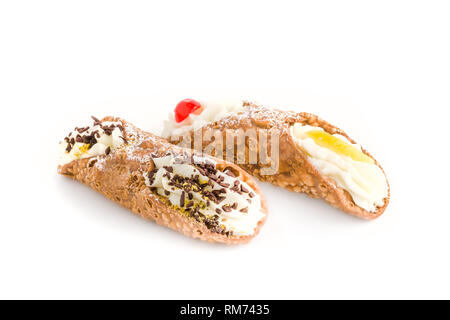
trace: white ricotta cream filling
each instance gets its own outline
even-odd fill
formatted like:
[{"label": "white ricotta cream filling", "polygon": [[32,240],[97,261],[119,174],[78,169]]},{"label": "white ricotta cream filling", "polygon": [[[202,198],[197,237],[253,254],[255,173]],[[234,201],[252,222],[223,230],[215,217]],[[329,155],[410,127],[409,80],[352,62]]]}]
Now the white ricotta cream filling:
[{"label": "white ricotta cream filling", "polygon": [[[96,156],[111,152],[112,151],[124,143],[123,135],[119,127],[122,123],[118,122],[102,122],[100,127],[99,124],[91,126],[87,128],[76,129],[70,133],[60,144],[60,150],[59,165],[64,165],[74,160]],[[95,138],[91,143],[81,142],[82,138],[93,134]],[[106,131],[101,127],[109,127],[113,125],[115,129]],[[70,151],[67,150],[70,143]],[[82,137],[78,138],[78,142],[76,137]],[[83,131],[82,129],[87,129]]]},{"label": "white ricotta cream filling", "polygon": [[[265,214],[261,211],[261,201],[260,197],[250,186],[231,175],[217,170],[215,177],[219,178],[215,180],[208,176],[203,174],[203,169],[194,164],[184,163],[178,163],[176,157],[172,156],[166,156],[159,158],[154,158],[155,170],[151,173],[143,173],[148,187],[156,188],[157,193],[170,201],[170,204],[188,214],[192,208],[197,207],[200,214],[210,221],[217,221],[217,227],[221,230],[230,231],[236,235],[253,235],[259,221],[264,218]],[[210,184],[201,190],[189,182],[189,179],[197,179],[202,184]],[[204,194],[210,192],[215,192],[222,198],[218,201]],[[215,166],[215,164],[208,159],[206,161]],[[174,184],[174,181],[180,182],[180,185]],[[190,191],[186,191],[186,184],[190,189]],[[182,178],[188,178],[184,181]]]},{"label": "white ricotta cream filling", "polygon": [[[384,205],[384,200],[388,195],[388,186],[387,181],[383,172],[375,163],[370,163],[362,161],[356,161],[349,156],[344,154],[340,154],[323,146],[319,146],[307,133],[314,130],[325,131],[321,128],[297,123],[290,127],[290,133],[297,145],[307,153],[308,159],[313,166],[323,175],[332,179],[336,182],[337,186],[349,192],[352,197],[354,202],[360,207],[370,212],[374,212],[380,206]],[[348,141],[344,136],[337,134],[333,136],[338,138],[361,151],[361,147]]]},{"label": "white ricotta cream filling", "polygon": [[243,101],[209,101],[207,102],[199,101],[203,109],[199,115],[192,113],[184,120],[177,124],[173,111],[169,115],[169,119],[164,122],[164,127],[162,135],[165,139],[171,136],[176,137],[181,136],[192,130],[195,130],[201,128],[206,125],[220,120],[228,115],[238,113],[244,110]]}]

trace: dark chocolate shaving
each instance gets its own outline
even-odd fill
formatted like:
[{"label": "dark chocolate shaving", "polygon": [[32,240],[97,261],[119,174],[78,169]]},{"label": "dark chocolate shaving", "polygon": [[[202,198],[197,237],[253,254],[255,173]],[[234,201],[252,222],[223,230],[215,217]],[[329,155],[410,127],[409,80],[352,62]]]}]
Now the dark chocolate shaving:
[{"label": "dark chocolate shaving", "polygon": [[163,168],[168,171],[168,172],[173,173],[173,167],[169,166],[164,166]]},{"label": "dark chocolate shaving", "polygon": [[236,177],[234,173],[230,170],[226,170],[225,173],[226,174],[231,177],[235,178]]},{"label": "dark chocolate shaving", "polygon": [[249,191],[242,183],[241,185],[241,191],[245,193],[249,193]]},{"label": "dark chocolate shaving", "polygon": [[248,207],[246,207],[239,210],[239,211],[243,213],[248,213]]},{"label": "dark chocolate shaving", "polygon": [[232,210],[231,206],[227,205],[223,205],[222,208],[223,211],[227,212],[231,212]]},{"label": "dark chocolate shaving", "polygon": [[182,191],[182,193],[180,199],[180,207],[184,207],[185,201],[185,191]]}]

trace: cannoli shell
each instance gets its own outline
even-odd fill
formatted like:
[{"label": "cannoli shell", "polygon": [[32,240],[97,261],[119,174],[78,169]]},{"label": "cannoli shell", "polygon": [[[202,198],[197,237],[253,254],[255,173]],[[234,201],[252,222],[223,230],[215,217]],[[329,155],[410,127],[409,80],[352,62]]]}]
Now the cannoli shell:
[{"label": "cannoli shell", "polygon": [[124,128],[124,138],[128,142],[109,154],[76,160],[58,167],[59,173],[81,182],[104,195],[115,202],[146,219],[154,221],[159,224],[170,228],[191,237],[211,242],[218,242],[228,244],[241,244],[249,242],[254,236],[258,234],[267,217],[267,207],[265,199],[254,179],[245,171],[231,163],[205,155],[200,156],[209,158],[217,162],[217,168],[221,170],[228,168],[234,172],[239,179],[247,183],[256,192],[260,195],[262,209],[266,216],[257,225],[254,234],[246,236],[231,235],[227,236],[210,231],[205,225],[191,217],[187,217],[166,203],[162,197],[151,192],[150,188],[146,186],[143,173],[152,170],[154,165],[151,158],[164,156],[169,152],[175,155],[192,155],[194,151],[174,146],[164,139],[141,130],[119,118],[106,117],[101,121],[120,121]]},{"label": "cannoli shell", "polygon": [[[261,181],[268,182],[292,191],[304,193],[313,198],[322,198],[335,207],[355,216],[366,219],[374,219],[383,214],[389,202],[390,196],[390,188],[382,206],[378,207],[375,212],[370,212],[356,205],[348,192],[337,186],[335,181],[319,173],[308,160],[306,153],[299,148],[291,136],[290,131],[291,124],[300,123],[322,128],[330,134],[339,134],[347,138],[350,142],[355,143],[345,132],[323,120],[317,116],[309,113],[301,113],[289,112],[263,107],[250,102],[244,102],[245,111],[227,116],[216,122],[208,124],[200,129],[188,133],[182,137],[169,137],[169,141],[175,144],[184,143],[186,136],[190,136],[190,147],[198,149],[198,145],[194,145],[194,138],[201,136],[202,142],[201,146],[204,151],[219,157],[229,155],[226,142],[226,134],[237,136],[250,129],[257,131],[256,139],[251,137],[240,141],[245,149],[245,160],[238,159],[238,139],[235,140],[234,151],[231,159],[227,157],[226,159],[238,165],[247,172]],[[259,152],[261,147],[258,134],[262,130],[267,133],[266,153],[271,157],[271,138],[275,133],[279,138],[279,167],[275,174],[264,174],[264,168],[271,166],[261,163],[259,156],[256,163],[251,164],[248,157],[250,151]],[[216,142],[211,133],[215,130],[223,132],[222,152],[220,156],[215,154],[216,150],[207,146]],[[384,171],[380,165],[367,151],[363,149],[364,153],[373,159],[378,166]]]}]

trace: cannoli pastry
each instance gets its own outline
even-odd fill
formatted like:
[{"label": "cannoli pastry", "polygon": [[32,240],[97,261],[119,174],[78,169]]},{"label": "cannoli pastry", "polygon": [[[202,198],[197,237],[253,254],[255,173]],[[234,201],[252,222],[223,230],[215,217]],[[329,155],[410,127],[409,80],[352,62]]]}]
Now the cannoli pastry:
[{"label": "cannoli pastry", "polygon": [[252,175],[263,181],[297,192],[302,192],[313,198],[323,198],[332,205],[350,214],[367,219],[373,219],[381,215],[387,207],[390,196],[390,188],[384,172],[378,162],[365,150],[338,128],[326,122],[314,114],[289,112],[271,109],[248,102],[223,103],[199,102],[187,98],[179,103],[164,125],[163,136],[173,143],[196,149],[201,149],[205,153],[224,158],[238,165]]},{"label": "cannoli pastry", "polygon": [[268,216],[265,200],[253,178],[242,169],[228,162],[208,156],[200,155],[193,151],[172,145],[164,139],[143,131],[119,118],[106,117],[101,121],[93,117],[94,122],[91,126],[76,128],[60,143],[61,155],[57,172],[86,184],[107,197],[143,217],[192,237],[204,240],[229,244],[239,244],[249,242],[258,232]]}]

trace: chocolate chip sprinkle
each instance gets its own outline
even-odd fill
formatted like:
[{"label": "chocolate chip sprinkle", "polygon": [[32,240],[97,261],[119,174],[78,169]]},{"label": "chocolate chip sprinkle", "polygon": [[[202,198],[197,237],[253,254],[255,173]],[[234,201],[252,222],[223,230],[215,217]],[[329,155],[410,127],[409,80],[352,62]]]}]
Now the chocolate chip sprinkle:
[{"label": "chocolate chip sprinkle", "polygon": [[82,128],[76,128],[74,129],[80,133],[82,133],[88,130],[89,128],[89,126]]},{"label": "chocolate chip sprinkle", "polygon": [[241,191],[245,193],[249,193],[249,191],[242,183],[241,185]]},{"label": "chocolate chip sprinkle", "polygon": [[168,172],[173,173],[173,167],[169,166],[164,166],[163,168],[168,171]]},{"label": "chocolate chip sprinkle", "polygon": [[101,124],[101,121],[97,118],[95,116],[91,116],[91,117],[94,121],[94,125],[96,125]]},{"label": "chocolate chip sprinkle", "polygon": [[185,191],[182,191],[180,199],[180,207],[184,207],[185,199]]},{"label": "chocolate chip sprinkle", "polygon": [[231,177],[235,178],[236,177],[234,173],[230,170],[226,170],[225,173],[226,174]]},{"label": "chocolate chip sprinkle", "polygon": [[166,177],[167,179],[171,179],[171,176],[169,172],[167,172],[163,174],[162,177]]},{"label": "chocolate chip sprinkle", "polygon": [[105,150],[105,154],[108,155],[110,154],[111,150],[112,149],[108,146]]},{"label": "chocolate chip sprinkle", "polygon": [[157,169],[155,169],[153,170],[148,172],[148,177],[149,179],[154,177],[154,176],[156,173]]},{"label": "chocolate chip sprinkle", "polygon": [[97,161],[97,159],[95,159],[91,160],[88,164],[88,167],[93,167],[94,165]]},{"label": "chocolate chip sprinkle", "polygon": [[228,205],[223,205],[222,208],[223,211],[227,212],[231,212],[232,210],[232,208]]}]

